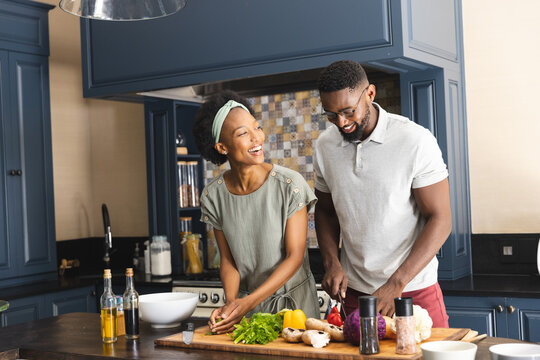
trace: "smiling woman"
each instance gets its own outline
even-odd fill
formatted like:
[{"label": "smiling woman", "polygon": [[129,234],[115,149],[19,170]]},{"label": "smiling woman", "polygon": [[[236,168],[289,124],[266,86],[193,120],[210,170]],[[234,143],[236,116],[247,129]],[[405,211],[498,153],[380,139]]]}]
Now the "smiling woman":
[{"label": "smiling woman", "polygon": [[204,189],[201,199],[202,216],[201,220],[213,226],[221,257],[220,273],[227,302],[224,306],[213,311],[209,324],[213,332],[221,333],[229,331],[245,316],[258,312],[270,312],[275,313],[284,308],[302,309],[309,317],[318,317],[319,313],[314,279],[310,270],[306,247],[307,225],[307,211],[317,202],[313,192],[300,174],[287,168],[265,162],[263,148],[265,136],[259,123],[253,116],[249,101],[229,91],[215,95],[202,105],[196,117],[193,132],[198,147],[204,158],[218,165],[228,161],[231,169],[219,175]]}]

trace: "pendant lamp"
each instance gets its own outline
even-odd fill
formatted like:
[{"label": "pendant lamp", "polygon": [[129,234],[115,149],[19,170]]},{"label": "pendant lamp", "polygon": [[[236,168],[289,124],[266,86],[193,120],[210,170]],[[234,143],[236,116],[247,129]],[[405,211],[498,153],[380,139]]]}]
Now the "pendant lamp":
[{"label": "pendant lamp", "polygon": [[130,21],[152,19],[167,16],[175,13],[181,10],[186,4],[187,0],[60,0],[59,6],[63,10],[67,12],[81,17],[99,20],[122,21]]}]

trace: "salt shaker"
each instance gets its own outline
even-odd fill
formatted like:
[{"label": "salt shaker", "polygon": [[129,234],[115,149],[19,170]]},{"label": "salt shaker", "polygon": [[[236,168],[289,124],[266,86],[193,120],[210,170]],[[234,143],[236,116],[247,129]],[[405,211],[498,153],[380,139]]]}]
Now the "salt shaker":
[{"label": "salt shaker", "polygon": [[365,355],[376,354],[380,352],[378,337],[377,322],[377,298],[373,296],[358,296],[359,308],[360,336],[360,353]]},{"label": "salt shaker", "polygon": [[395,308],[396,343],[396,353],[406,355],[417,353],[417,349],[415,337],[415,319],[413,315],[413,299],[409,297],[394,298]]}]

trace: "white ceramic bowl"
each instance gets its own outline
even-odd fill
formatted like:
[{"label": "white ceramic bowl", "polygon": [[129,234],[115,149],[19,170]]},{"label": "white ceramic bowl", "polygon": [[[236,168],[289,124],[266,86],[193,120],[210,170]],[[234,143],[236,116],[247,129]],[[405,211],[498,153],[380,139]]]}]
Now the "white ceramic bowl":
[{"label": "white ceramic bowl", "polygon": [[424,360],[474,360],[477,349],[477,345],[472,343],[456,341],[434,341],[421,344],[422,355]]},{"label": "white ceramic bowl", "polygon": [[492,360],[540,360],[540,345],[523,343],[510,343],[506,344],[502,344],[494,345],[489,348]]},{"label": "white ceramic bowl", "polygon": [[181,321],[189,318],[197,306],[198,298],[197,294],[182,292],[169,292],[167,293],[159,293],[143,295],[139,296],[139,306],[140,318],[144,321],[151,323],[152,327],[175,327],[180,325]]}]

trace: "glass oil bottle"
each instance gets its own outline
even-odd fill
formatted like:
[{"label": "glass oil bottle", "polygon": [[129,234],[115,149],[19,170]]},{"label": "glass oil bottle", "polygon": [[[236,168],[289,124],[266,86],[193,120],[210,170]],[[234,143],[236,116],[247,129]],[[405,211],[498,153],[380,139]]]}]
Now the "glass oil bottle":
[{"label": "glass oil bottle", "polygon": [[111,273],[110,269],[104,269],[104,290],[100,299],[101,317],[101,321],[102,339],[104,343],[113,343],[117,341],[117,314],[116,299],[112,289]]},{"label": "glass oil bottle", "polygon": [[123,295],[124,315],[125,323],[125,331],[126,339],[134,340],[139,338],[139,313],[138,309],[139,301],[139,295],[135,289],[134,285],[133,272],[133,268],[126,268],[126,287],[125,291]]}]

